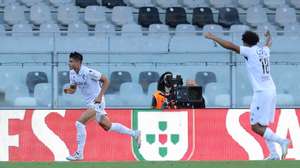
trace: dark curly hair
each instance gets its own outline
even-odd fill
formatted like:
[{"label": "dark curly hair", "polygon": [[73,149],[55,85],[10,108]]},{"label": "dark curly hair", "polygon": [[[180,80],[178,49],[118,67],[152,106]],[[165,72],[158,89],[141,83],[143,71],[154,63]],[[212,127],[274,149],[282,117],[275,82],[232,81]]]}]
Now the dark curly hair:
[{"label": "dark curly hair", "polygon": [[75,51],[75,52],[70,53],[69,58],[73,58],[75,60],[82,62],[83,58],[82,54],[79,53]]},{"label": "dark curly hair", "polygon": [[250,47],[256,45],[259,41],[259,36],[254,32],[250,31],[246,31],[243,35],[242,37],[242,41],[246,44],[250,46]]}]

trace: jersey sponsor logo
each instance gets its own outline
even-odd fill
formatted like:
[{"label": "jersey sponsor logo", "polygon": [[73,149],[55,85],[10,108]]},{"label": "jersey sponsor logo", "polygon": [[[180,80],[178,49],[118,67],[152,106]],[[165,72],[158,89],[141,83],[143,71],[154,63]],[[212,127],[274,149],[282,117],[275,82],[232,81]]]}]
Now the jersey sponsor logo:
[{"label": "jersey sponsor logo", "polygon": [[133,110],[133,117],[132,121],[134,130],[135,129],[141,130],[142,136],[142,144],[140,149],[137,149],[136,145],[137,144],[133,143],[133,150],[135,155],[138,160],[150,160],[154,161],[177,160],[188,160],[192,153],[194,145],[193,124],[194,126],[193,114],[186,111],[178,111],[172,112]]}]

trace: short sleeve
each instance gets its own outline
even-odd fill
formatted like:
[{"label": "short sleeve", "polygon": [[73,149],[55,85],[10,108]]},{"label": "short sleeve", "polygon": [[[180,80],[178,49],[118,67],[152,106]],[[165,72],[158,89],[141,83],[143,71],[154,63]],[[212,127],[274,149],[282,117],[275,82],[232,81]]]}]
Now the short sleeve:
[{"label": "short sleeve", "polygon": [[96,80],[100,80],[100,79],[102,75],[101,73],[97,71],[92,69],[88,69],[88,75],[91,79]]},{"label": "short sleeve", "polygon": [[240,47],[240,53],[242,56],[246,56],[247,57],[250,52],[249,51],[249,47],[241,46]]}]

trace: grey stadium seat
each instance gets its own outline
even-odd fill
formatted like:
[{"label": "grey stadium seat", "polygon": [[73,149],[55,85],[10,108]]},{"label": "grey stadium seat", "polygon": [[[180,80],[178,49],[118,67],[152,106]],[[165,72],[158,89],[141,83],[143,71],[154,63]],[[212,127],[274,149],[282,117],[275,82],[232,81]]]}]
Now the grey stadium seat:
[{"label": "grey stadium seat", "polygon": [[289,2],[294,8],[299,9],[300,9],[300,1],[298,0],[289,0]]},{"label": "grey stadium seat", "polygon": [[247,9],[246,18],[246,22],[250,25],[255,27],[259,25],[264,24],[268,22],[266,11],[260,6],[253,6],[255,7],[251,7]]},{"label": "grey stadium seat", "polygon": [[34,89],[37,84],[42,83],[48,83],[48,78],[45,72],[42,72],[36,71],[34,72],[29,72],[26,77],[26,84],[28,88],[29,94],[32,95],[34,94]]},{"label": "grey stadium seat", "polygon": [[285,5],[285,0],[263,0],[264,5],[269,8],[274,9],[280,7],[280,6]]},{"label": "grey stadium seat", "polygon": [[30,7],[38,3],[42,2],[42,0],[19,0],[20,2],[28,7]]},{"label": "grey stadium seat", "polygon": [[12,3],[14,4],[10,4],[6,6],[5,5],[4,11],[4,15],[3,17],[5,22],[10,25],[14,25],[15,24],[27,22],[25,18],[25,16],[24,11],[25,11],[24,7],[17,4],[18,3]]},{"label": "grey stadium seat", "polygon": [[68,35],[77,36],[88,36],[88,27],[85,23],[81,22],[75,22],[68,25]]},{"label": "grey stadium seat", "polygon": [[129,3],[136,8],[145,7],[146,7],[155,6],[153,5],[151,0],[128,0]]},{"label": "grey stadium seat", "polygon": [[297,22],[297,18],[295,9],[293,8],[291,8],[287,6],[281,6],[276,9],[275,18],[275,22],[281,26],[282,26],[290,24],[295,24]]},{"label": "grey stadium seat", "polygon": [[192,36],[196,35],[196,31],[194,26],[190,24],[181,24],[177,25],[175,30],[176,34],[177,37],[177,35],[188,36]]},{"label": "grey stadium seat", "polygon": [[250,7],[259,5],[260,4],[260,0],[238,0],[238,4],[243,8],[246,9]]},{"label": "grey stadium seat", "polygon": [[97,25],[95,24],[106,22],[105,9],[104,7],[100,6],[89,6],[85,8],[84,19],[85,20],[87,24],[92,25]]},{"label": "grey stadium seat", "polygon": [[179,5],[177,0],[154,0],[154,3],[160,7],[163,8],[176,7],[180,6]]},{"label": "grey stadium seat", "polygon": [[112,22],[116,25],[121,26],[125,24],[133,23],[134,21],[133,16],[133,12],[131,7],[121,6],[117,6],[112,9],[112,14],[111,19],[112,17]]},{"label": "grey stadium seat", "polygon": [[201,7],[208,7],[209,5],[206,0],[179,0],[179,3],[183,6],[190,8]]},{"label": "grey stadium seat", "polygon": [[58,7],[57,18],[57,19],[61,24],[66,25],[70,24],[74,22],[78,21],[79,17],[78,12],[78,8],[76,6],[72,5],[62,5]]},{"label": "grey stadium seat", "polygon": [[60,96],[63,92],[63,89],[65,85],[66,84],[70,83],[69,76],[69,71],[61,71],[59,72],[58,73],[58,93]]},{"label": "grey stadium seat", "polygon": [[231,7],[232,5],[232,0],[209,0],[209,2],[213,7],[218,8],[227,7]]},{"label": "grey stadium seat", "polygon": [[169,36],[169,30],[167,25],[163,24],[153,24],[149,26],[149,35],[154,36]]},{"label": "grey stadium seat", "polygon": [[30,12],[30,20],[34,23],[32,24],[39,25],[44,23],[48,23],[52,21],[51,14],[51,12],[49,6],[45,4],[36,4],[32,6],[31,5]]},{"label": "grey stadium seat", "polygon": [[34,35],[32,33],[32,25],[30,24],[25,23],[23,24],[24,23],[21,23],[13,25],[12,29],[13,33],[13,36],[30,36]]},{"label": "grey stadium seat", "polygon": [[52,101],[51,103],[52,97],[52,93],[53,93],[51,84],[47,83],[38,83],[40,84],[36,84],[34,90],[34,96],[37,101],[38,106],[51,107]]}]

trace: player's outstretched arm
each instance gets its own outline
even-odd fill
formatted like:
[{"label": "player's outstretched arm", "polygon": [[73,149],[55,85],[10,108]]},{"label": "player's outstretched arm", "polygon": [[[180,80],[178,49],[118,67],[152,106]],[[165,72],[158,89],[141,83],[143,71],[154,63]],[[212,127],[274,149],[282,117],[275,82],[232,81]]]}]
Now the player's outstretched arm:
[{"label": "player's outstretched arm", "polygon": [[240,53],[240,47],[229,41],[225,40],[222,39],[216,36],[209,32],[208,32],[204,34],[205,38],[210,39],[214,41],[220,45],[224,48],[234,51],[237,53]]},{"label": "player's outstretched arm", "polygon": [[101,103],[102,99],[102,98],[104,95],[109,86],[109,82],[108,78],[104,75],[102,74],[99,80],[102,82],[102,87],[100,92],[98,96],[95,100],[95,103]]},{"label": "player's outstretched arm", "polygon": [[270,48],[272,44],[272,40],[271,35],[269,29],[265,34],[266,39],[265,46],[268,46],[266,47]]},{"label": "player's outstretched arm", "polygon": [[64,89],[64,93],[68,94],[72,94],[75,93],[77,87],[75,86],[77,85],[70,85],[69,87]]}]

